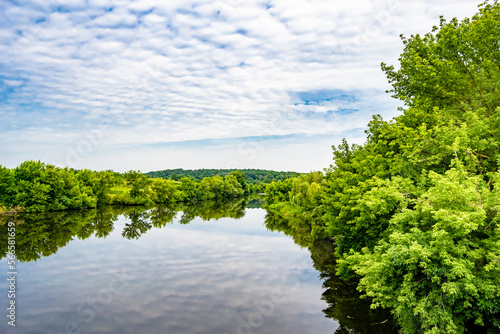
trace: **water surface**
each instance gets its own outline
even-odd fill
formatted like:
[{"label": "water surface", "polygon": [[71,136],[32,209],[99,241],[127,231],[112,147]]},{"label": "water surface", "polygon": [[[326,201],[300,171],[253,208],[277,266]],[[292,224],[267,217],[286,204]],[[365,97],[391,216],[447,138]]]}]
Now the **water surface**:
[{"label": "water surface", "polygon": [[[141,208],[105,209],[99,211],[54,213],[17,218],[18,273],[16,290],[17,318],[15,329],[8,325],[4,314],[0,323],[0,333],[170,333],[230,334],[237,333],[332,333],[339,329],[338,322],[326,317],[324,311],[330,304],[323,298],[325,278],[314,268],[309,250],[295,244],[293,239],[281,232],[271,232],[264,223],[266,212],[261,209],[247,209],[239,203],[224,206],[200,209],[186,208],[182,210],[169,208],[145,209]],[[2,306],[7,306],[7,258],[0,260],[1,277],[0,292]],[[3,236],[0,256],[5,257],[6,243]]]}]

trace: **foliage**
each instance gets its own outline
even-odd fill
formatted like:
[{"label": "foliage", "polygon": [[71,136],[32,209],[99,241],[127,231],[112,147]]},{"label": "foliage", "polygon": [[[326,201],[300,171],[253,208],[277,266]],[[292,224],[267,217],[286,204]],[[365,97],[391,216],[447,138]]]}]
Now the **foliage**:
[{"label": "foliage", "polygon": [[[291,237],[296,244],[309,250],[314,267],[320,272],[320,276],[323,281],[324,292],[322,298],[329,306],[323,310],[326,317],[334,319],[339,325],[335,333],[399,333],[394,327],[394,320],[387,309],[370,309],[370,301],[362,300],[354,282],[346,282],[340,279],[335,273],[337,264],[334,254],[334,245],[326,235],[313,236],[311,219],[303,217],[285,217],[274,211],[268,211],[265,220],[265,225],[269,230],[282,232]],[[303,278],[298,274],[298,280]]]},{"label": "foliage", "polygon": [[0,189],[0,197],[4,206],[14,207],[18,206],[22,207],[29,212],[33,212],[47,210],[55,210],[78,209],[88,207],[94,207],[101,198],[102,183],[99,182],[101,177],[105,179],[104,175],[96,176],[96,182],[82,183],[80,175],[76,171],[66,168],[62,169],[39,161],[27,161],[22,163],[17,167],[9,172],[4,168],[2,168],[2,177],[8,181]]},{"label": "foliage", "polygon": [[152,195],[152,191],[150,186],[153,181],[139,171],[135,171],[131,170],[123,174],[124,179],[131,188],[129,193],[135,204],[142,205],[153,204]]},{"label": "foliage", "polygon": [[335,162],[328,171],[324,203],[325,211],[324,222],[338,245],[336,252],[341,258],[338,272],[348,277],[351,270],[361,277],[359,288],[373,299],[373,306],[391,307],[406,333],[461,333],[470,319],[478,325],[492,326],[498,323],[500,307],[499,273],[498,174],[500,135],[500,115],[498,85],[500,70],[498,66],[500,26],[500,7],[496,2],[492,5],[485,4],[471,20],[458,21],[454,19],[448,23],[442,18],[440,27],[423,37],[417,35],[403,40],[406,48],[400,58],[400,69],[382,64],[383,68],[393,86],[392,94],[406,103],[407,108],[402,115],[387,123],[375,116],[367,131],[366,145],[349,147],[346,142],[334,150]]},{"label": "foliage", "polygon": [[311,173],[305,174],[293,179],[292,188],[290,191],[290,201],[292,205],[299,206],[301,207],[302,211],[314,211],[321,207],[322,193],[322,185],[325,180],[322,172],[312,172]]},{"label": "foliage", "polygon": [[338,260],[337,272],[345,279],[359,278],[359,289],[372,299],[372,307],[390,307],[406,333],[462,333],[473,325],[500,330],[500,262],[499,174],[500,154],[500,66],[500,4],[482,4],[472,19],[446,21],[441,19],[440,26],[424,36],[417,35],[403,38],[404,48],[398,68],[381,64],[392,86],[392,95],[406,103],[402,114],[388,122],[376,115],[368,125],[366,142],[362,145],[350,145],[344,140],[339,146],[333,146],[334,162],[326,171],[325,180],[316,194],[321,200],[319,205],[316,196],[305,196],[312,185],[295,180],[289,189],[270,186],[269,209],[279,212],[280,216],[314,217],[314,209],[320,210],[322,224],[313,219],[309,221],[332,238]]},{"label": "foliage", "polygon": [[246,177],[244,173],[242,171],[238,170],[234,170],[228,175],[232,176],[231,175],[235,177],[240,185],[244,193],[248,193],[249,191],[249,187],[246,181]]},{"label": "foliage", "polygon": [[25,161],[13,170],[0,166],[0,214],[10,214],[21,211],[31,212],[54,211],[73,209],[94,208],[98,206],[107,204],[116,205],[151,205],[155,203],[188,202],[194,202],[208,200],[223,200],[245,196],[249,192],[249,188],[245,181],[245,175],[240,171],[234,171],[223,177],[217,176],[204,178],[200,182],[191,178],[181,178],[180,182],[158,178],[153,180],[139,171],[129,171],[123,174],[110,171],[75,170],[66,168],[61,168],[38,161]]},{"label": "foliage", "polygon": [[500,287],[497,280],[500,275],[500,231],[498,223],[498,190],[491,191],[485,181],[479,176],[470,176],[458,161],[455,166],[442,175],[430,171],[427,176],[429,186],[421,196],[411,201],[413,209],[408,209],[407,205],[400,205],[401,210],[390,219],[386,238],[382,239],[372,250],[365,248],[360,252],[353,252],[342,261],[347,262],[361,276],[360,287],[373,301],[374,306],[392,307],[406,332],[445,333],[463,332],[466,321],[472,319],[481,326],[497,317],[500,310]]},{"label": "foliage", "polygon": [[242,180],[241,176],[237,176],[241,184],[244,179],[246,184],[254,186],[263,183],[271,183],[269,182],[284,180],[292,177],[296,177],[300,175],[300,173],[294,172],[281,172],[268,170],[252,169],[243,169],[239,170],[229,169],[199,169],[195,170],[173,169],[166,169],[168,170],[154,171],[146,173],[145,174],[153,178],[163,178],[178,181],[183,177],[188,177],[200,181],[204,178],[208,177],[219,176],[223,177],[230,174],[237,175],[242,174],[244,178]]},{"label": "foliage", "polygon": [[175,183],[170,182],[167,180],[162,179],[153,179],[151,184],[151,188],[153,196],[152,197],[152,201],[156,203],[167,203],[175,201],[175,196],[177,187],[176,187]]},{"label": "foliage", "polygon": [[292,188],[293,179],[288,179],[280,181],[274,182],[267,185],[265,189],[266,197],[266,202],[269,203],[286,202],[290,200],[290,192]]},{"label": "foliage", "polygon": [[293,217],[306,218],[312,228],[311,234],[316,235],[321,234],[324,229],[321,219],[323,212],[322,200],[324,191],[323,187],[325,180],[323,172],[312,172],[307,174],[303,174],[298,177],[271,183],[266,186],[265,191],[266,194],[264,207],[270,212],[286,218]]},{"label": "foliage", "polygon": [[434,27],[433,33],[403,38],[405,48],[400,58],[400,70],[395,70],[393,66],[381,65],[393,87],[391,91],[393,95],[405,102],[408,108],[402,116],[397,119],[397,126],[407,135],[406,142],[400,144],[404,157],[420,167],[442,173],[449,165],[452,158],[459,157],[470,164],[475,174],[484,174],[497,168],[500,155],[500,95],[498,91],[500,74],[499,61],[500,7],[495,0],[495,4],[483,4],[477,14],[460,22],[456,18],[447,23],[442,17],[440,27]]}]

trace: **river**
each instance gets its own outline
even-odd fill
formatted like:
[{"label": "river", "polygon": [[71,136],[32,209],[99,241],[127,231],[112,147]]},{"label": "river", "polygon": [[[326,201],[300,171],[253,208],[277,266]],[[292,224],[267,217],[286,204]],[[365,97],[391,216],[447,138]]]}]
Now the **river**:
[{"label": "river", "polygon": [[[0,333],[52,334],[71,333],[163,333],[216,334],[391,333],[392,327],[386,325],[385,316],[371,312],[366,302],[360,300],[353,287],[345,285],[327,270],[332,267],[331,244],[320,240],[306,242],[299,236],[290,236],[278,230],[264,209],[247,207],[246,200],[229,203],[212,203],[200,205],[151,208],[133,207],[108,207],[96,210],[48,213],[4,218],[1,226],[0,297],[5,315],[0,318]],[[8,298],[10,286],[8,281],[7,234],[8,221],[16,224],[15,298]],[[15,300],[15,327],[8,325],[9,300]]]}]

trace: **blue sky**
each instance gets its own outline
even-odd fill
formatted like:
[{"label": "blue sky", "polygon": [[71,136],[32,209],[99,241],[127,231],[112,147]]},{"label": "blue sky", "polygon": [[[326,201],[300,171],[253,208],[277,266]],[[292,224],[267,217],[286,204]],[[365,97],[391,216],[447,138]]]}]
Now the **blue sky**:
[{"label": "blue sky", "polygon": [[478,1],[460,0],[451,1],[353,0],[348,2],[327,0],[222,0],[218,1],[198,0],[37,0],[15,1],[0,0],[0,165],[14,167],[24,160],[38,159],[61,166],[122,171],[137,169],[144,171],[172,168],[255,168],[302,171],[321,170],[331,163],[331,145],[338,145],[344,136],[351,142],[363,143],[365,126],[375,112],[388,119],[397,115],[400,104],[384,92],[389,87],[380,67],[381,61],[395,65],[403,47],[398,35],[429,32],[439,21],[439,16],[464,18],[472,16],[477,10]]}]

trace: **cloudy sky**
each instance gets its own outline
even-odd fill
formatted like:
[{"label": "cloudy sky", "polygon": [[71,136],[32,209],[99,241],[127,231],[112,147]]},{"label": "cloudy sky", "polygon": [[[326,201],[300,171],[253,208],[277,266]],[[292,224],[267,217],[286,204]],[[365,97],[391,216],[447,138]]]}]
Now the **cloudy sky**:
[{"label": "cloudy sky", "polygon": [[397,115],[400,104],[385,93],[388,86],[380,67],[381,61],[395,65],[402,48],[399,34],[427,33],[439,22],[439,16],[465,18],[474,14],[480,1],[460,0],[350,0],[219,0],[0,0],[0,164],[11,168],[28,159],[41,160],[61,166],[122,171],[137,169],[144,171],[172,168],[252,168],[302,171],[321,170],[331,164],[331,145],[339,144],[343,136],[351,142],[363,143],[366,126],[373,114],[380,114],[387,120]]}]

